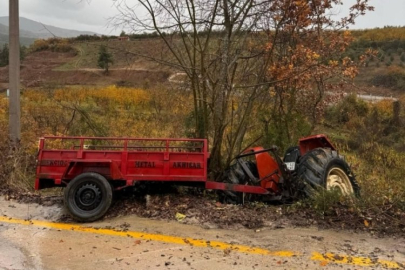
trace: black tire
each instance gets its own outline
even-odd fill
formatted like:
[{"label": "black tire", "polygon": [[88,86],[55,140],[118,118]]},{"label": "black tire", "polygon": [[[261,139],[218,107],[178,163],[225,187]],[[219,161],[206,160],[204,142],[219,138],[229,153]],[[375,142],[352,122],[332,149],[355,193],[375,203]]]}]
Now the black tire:
[{"label": "black tire", "polygon": [[64,194],[64,204],[68,211],[75,220],[81,222],[92,222],[102,217],[107,211],[111,205],[113,197],[113,191],[111,185],[102,175],[95,173],[83,173],[74,178],[65,189]]},{"label": "black tire", "polygon": [[[241,165],[237,161],[224,172],[223,182],[233,184],[246,184],[249,182],[249,178],[244,171]],[[236,192],[228,190],[224,190],[221,194],[220,199],[222,203],[238,204],[242,204],[244,200],[244,194],[240,192]],[[255,177],[257,177],[258,173],[257,171],[257,167],[255,163],[251,161],[241,161],[244,162]]]},{"label": "black tire", "polygon": [[344,195],[351,195],[360,196],[360,188],[349,166],[342,156],[341,156],[335,151],[328,148],[316,148],[307,153],[300,159],[300,163],[298,164],[297,175],[299,180],[303,182],[303,184],[300,188],[304,195],[311,197],[315,194],[315,192],[321,188],[326,190],[337,189]]}]

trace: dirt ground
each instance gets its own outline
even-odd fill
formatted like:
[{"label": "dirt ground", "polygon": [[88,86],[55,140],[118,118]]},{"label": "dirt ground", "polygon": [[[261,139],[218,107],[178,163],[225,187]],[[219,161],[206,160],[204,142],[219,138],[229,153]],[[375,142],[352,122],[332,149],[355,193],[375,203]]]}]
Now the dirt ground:
[{"label": "dirt ground", "polygon": [[[127,69],[121,67],[116,69],[112,68],[106,76],[101,69],[84,69],[58,70],[57,68],[70,61],[74,61],[77,56],[73,53],[66,53],[46,51],[40,51],[28,55],[21,64],[21,83],[23,88],[44,87],[52,87],[72,85],[116,85],[138,87],[149,87],[161,83],[166,82],[171,72],[159,70],[146,70],[129,68]],[[0,67],[0,90],[7,88],[8,76],[8,67]]]},{"label": "dirt ground", "polygon": [[[330,229],[338,231],[347,231],[357,233],[366,233],[380,237],[400,237],[405,238],[405,214],[389,205],[384,209],[355,210],[352,203],[342,201],[331,206],[327,212],[321,213],[313,208],[313,202],[302,201],[289,204],[270,204],[259,202],[248,202],[243,205],[223,204],[219,201],[219,194],[215,191],[158,184],[159,185],[151,185],[135,191],[128,190],[114,195],[114,202],[104,217],[105,221],[112,218],[134,215],[144,218],[167,221],[176,220],[176,215],[181,215],[183,224],[197,225],[207,229],[276,229],[294,227],[306,228],[313,227],[320,229]],[[61,188],[39,193],[22,192],[14,189],[1,188],[0,193],[6,200],[12,200],[22,203],[35,203],[41,206],[52,206],[63,207],[63,192]],[[71,223],[75,221],[66,213],[59,213],[56,218],[48,215],[46,219]]]}]

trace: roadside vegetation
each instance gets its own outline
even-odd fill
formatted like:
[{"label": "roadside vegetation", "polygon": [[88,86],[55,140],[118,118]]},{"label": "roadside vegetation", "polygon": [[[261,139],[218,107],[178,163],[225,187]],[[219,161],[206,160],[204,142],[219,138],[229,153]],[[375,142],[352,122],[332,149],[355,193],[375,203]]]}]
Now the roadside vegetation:
[{"label": "roadside vegetation", "polygon": [[[187,137],[194,132],[190,120],[192,116],[191,95],[181,91],[169,90],[162,87],[148,90],[111,86],[99,88],[78,87],[51,90],[37,89],[26,89],[22,95],[22,135],[23,147],[15,151],[8,147],[6,129],[0,131],[3,141],[0,153],[0,181],[1,185],[28,191],[33,189],[33,181],[35,177],[35,163],[38,137],[46,135],[97,136],[165,137]],[[405,135],[403,119],[405,113],[403,108],[395,109],[392,101],[384,101],[374,104],[366,103],[353,96],[349,96],[340,102],[326,109],[324,118],[317,126],[315,132],[327,133],[352,167],[361,188],[361,197],[357,199],[351,198],[343,198],[332,192],[321,192],[312,199],[298,202],[290,206],[283,206],[283,213],[288,216],[306,213],[309,221],[303,225],[309,225],[319,219],[323,226],[340,226],[346,223],[347,228],[362,229],[385,233],[388,229],[392,232],[403,233],[405,206],[405,184],[402,178],[405,173],[404,164]],[[253,137],[262,131],[265,136],[266,126],[259,117],[251,120],[252,127],[247,135]],[[1,98],[0,121],[1,126],[7,126],[7,99]],[[308,135],[312,132],[303,123],[294,127],[297,137]],[[274,144],[276,139],[263,136],[256,144]],[[240,210],[250,212],[267,207],[260,203]],[[258,227],[263,222],[257,220]],[[266,217],[260,214],[260,220]],[[284,150],[280,150],[280,156]]]},{"label": "roadside vegetation", "polygon": [[403,164],[405,160],[405,124],[404,120],[405,112],[403,106],[405,98],[403,94],[397,103],[387,100],[372,104],[364,102],[353,95],[344,99],[336,105],[329,108],[326,112],[323,124],[319,127],[321,131],[327,133],[335,143],[337,147],[350,163],[361,188],[361,197],[354,201],[340,198],[334,194],[320,194],[310,203],[310,207],[315,209],[319,215],[332,220],[336,218],[348,221],[354,218],[358,224],[363,224],[366,229],[387,233],[405,233],[405,183],[403,179],[405,172]]}]

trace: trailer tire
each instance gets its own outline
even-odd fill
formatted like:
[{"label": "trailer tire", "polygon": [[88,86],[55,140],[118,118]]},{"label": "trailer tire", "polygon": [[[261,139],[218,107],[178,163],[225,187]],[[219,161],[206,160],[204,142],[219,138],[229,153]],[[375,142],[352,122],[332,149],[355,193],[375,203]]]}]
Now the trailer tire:
[{"label": "trailer tire", "polygon": [[305,196],[312,197],[321,189],[325,190],[338,190],[341,194],[346,196],[351,195],[360,196],[360,188],[350,167],[342,156],[338,155],[337,151],[327,148],[316,148],[305,154],[300,160],[297,171],[298,179],[302,181],[302,185],[301,190]]},{"label": "trailer tire", "polygon": [[113,197],[113,191],[111,186],[105,177],[97,173],[93,173],[84,173],[77,176],[71,181],[69,183],[65,189],[64,194],[64,203],[66,208],[70,214],[76,221],[83,222],[92,222],[102,217],[108,210],[111,205]]}]

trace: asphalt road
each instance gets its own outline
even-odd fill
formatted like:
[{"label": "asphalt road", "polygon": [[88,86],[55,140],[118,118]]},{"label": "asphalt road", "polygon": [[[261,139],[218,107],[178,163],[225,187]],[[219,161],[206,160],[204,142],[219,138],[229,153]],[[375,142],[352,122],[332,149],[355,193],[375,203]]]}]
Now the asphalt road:
[{"label": "asphalt road", "polygon": [[302,228],[266,229],[257,231],[249,230],[230,230],[204,229],[198,226],[185,225],[174,221],[159,221],[130,216],[88,224],[68,224],[55,222],[62,212],[59,206],[46,207],[33,204],[20,204],[0,197],[0,269],[7,269],[304,269],[402,269],[405,262],[405,239],[384,238],[379,239],[366,234],[320,230],[312,228]]}]

